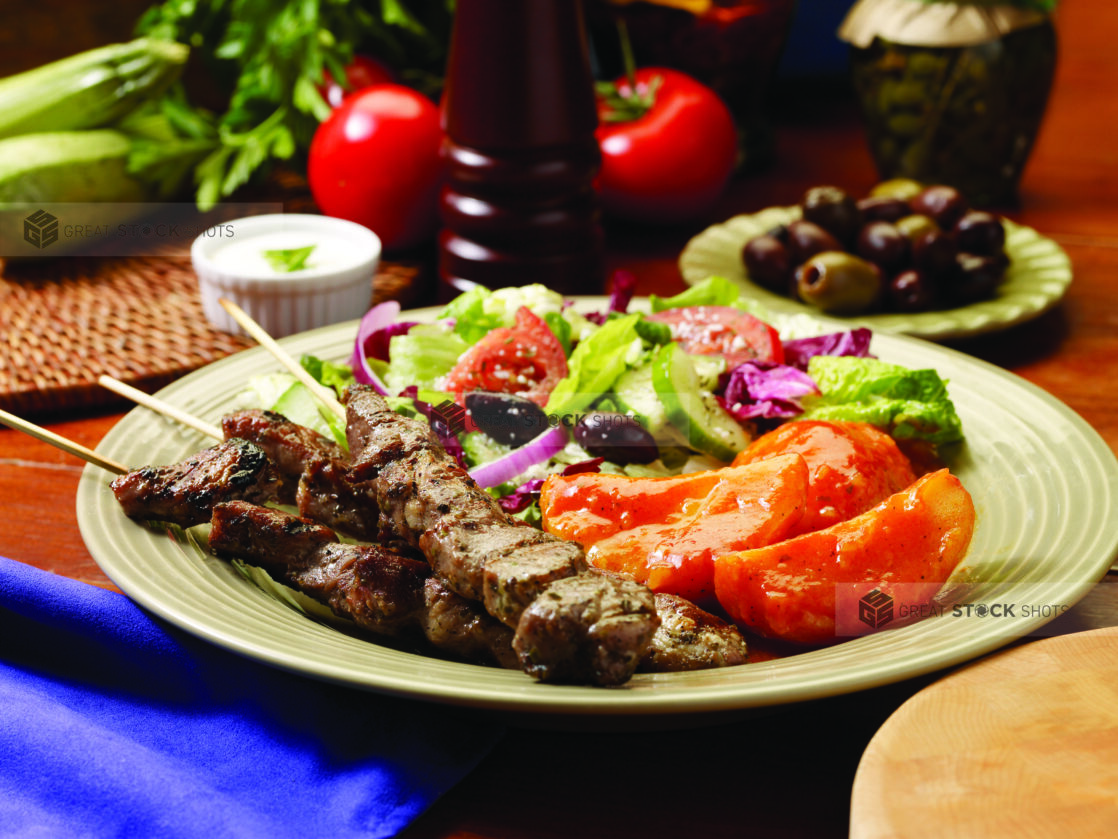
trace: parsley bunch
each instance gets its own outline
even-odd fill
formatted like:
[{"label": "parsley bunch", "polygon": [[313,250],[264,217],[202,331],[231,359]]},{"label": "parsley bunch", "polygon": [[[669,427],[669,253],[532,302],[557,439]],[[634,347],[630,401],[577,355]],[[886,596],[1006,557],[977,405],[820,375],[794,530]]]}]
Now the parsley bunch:
[{"label": "parsley bunch", "polygon": [[440,84],[452,19],[453,0],[166,0],[148,10],[137,24],[137,33],[189,44],[217,85],[218,106],[204,109],[181,84],[156,104],[181,135],[213,147],[194,169],[197,204],[204,211],[231,194],[275,160],[289,160],[305,154],[316,127],[331,111],[318,90],[327,69],[336,78],[344,78],[344,68],[356,52],[368,52],[394,67],[403,82],[432,94]]}]

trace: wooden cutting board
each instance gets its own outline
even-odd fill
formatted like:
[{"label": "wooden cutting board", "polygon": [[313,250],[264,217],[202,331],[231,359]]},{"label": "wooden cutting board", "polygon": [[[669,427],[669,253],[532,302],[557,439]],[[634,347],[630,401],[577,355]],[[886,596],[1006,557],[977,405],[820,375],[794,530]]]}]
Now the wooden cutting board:
[{"label": "wooden cutting board", "polygon": [[961,669],[922,690],[899,708],[877,732],[863,755],[853,784],[850,839],[916,839],[920,837],[983,839],[1046,837],[1118,837],[1118,626],[1039,640],[993,655]]}]

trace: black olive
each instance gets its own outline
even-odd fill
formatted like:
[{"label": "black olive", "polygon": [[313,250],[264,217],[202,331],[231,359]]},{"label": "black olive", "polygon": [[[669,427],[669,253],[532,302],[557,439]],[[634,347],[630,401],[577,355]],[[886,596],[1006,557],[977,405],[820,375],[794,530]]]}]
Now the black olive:
[{"label": "black olive", "polygon": [[788,223],[787,228],[789,240],[787,244],[793,265],[798,265],[818,253],[826,251],[842,251],[842,245],[834,235],[812,222],[801,219]]},{"label": "black olive", "polygon": [[819,226],[830,233],[843,243],[852,243],[862,223],[861,214],[855,200],[840,188],[833,186],[817,186],[808,190],[801,201],[801,206],[803,218]]},{"label": "black olive", "polygon": [[864,224],[873,221],[885,221],[894,222],[911,213],[908,203],[903,199],[893,196],[872,196],[862,199],[857,202]]},{"label": "black olive", "polygon": [[957,269],[951,276],[951,281],[948,288],[948,294],[952,302],[957,305],[963,305],[991,298],[1002,279],[1005,269],[1005,262],[999,258],[965,253],[960,253],[957,258]]},{"label": "black olive", "polygon": [[465,407],[474,423],[480,430],[499,443],[512,446],[522,446],[548,429],[548,419],[542,408],[527,398],[513,394],[485,391],[473,391],[465,395]]},{"label": "black olive", "polygon": [[751,239],[743,248],[743,260],[749,279],[766,289],[780,293],[785,293],[793,269],[788,249],[780,240],[773,236],[765,234]]},{"label": "black olive", "polygon": [[595,411],[586,415],[574,426],[572,434],[574,441],[594,457],[601,457],[608,461],[620,464],[652,462],[659,457],[659,451],[652,433],[635,417],[620,413]]},{"label": "black olive", "polygon": [[930,216],[942,229],[951,229],[955,224],[969,209],[966,199],[958,189],[940,184],[928,187],[909,200],[910,205],[914,213]]},{"label": "black olive", "polygon": [[789,241],[789,234],[787,224],[778,224],[769,230],[764,234],[773,237],[785,245],[788,245]]},{"label": "black olive", "polygon": [[958,242],[960,251],[987,256],[993,256],[1003,252],[1005,243],[1005,231],[1001,220],[993,214],[982,211],[969,211],[956,224],[954,229]]},{"label": "black olive", "polygon": [[917,269],[907,269],[894,276],[887,286],[887,300],[888,308],[894,311],[910,313],[927,311],[935,307],[938,297],[936,285],[927,275]]},{"label": "black olive", "polygon": [[873,221],[863,226],[857,241],[857,252],[859,256],[877,265],[883,271],[888,274],[900,269],[909,259],[909,241],[894,224],[886,221]]},{"label": "black olive", "polygon": [[958,247],[956,237],[952,232],[933,229],[919,236],[912,241],[911,249],[913,266],[925,273],[940,276],[955,270]]}]

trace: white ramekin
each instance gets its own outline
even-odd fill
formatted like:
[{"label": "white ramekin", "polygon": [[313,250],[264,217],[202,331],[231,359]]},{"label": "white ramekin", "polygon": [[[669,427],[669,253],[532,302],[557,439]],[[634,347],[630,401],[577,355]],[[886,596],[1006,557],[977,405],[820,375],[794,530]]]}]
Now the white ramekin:
[{"label": "white ramekin", "polygon": [[[197,237],[192,246],[191,257],[198,278],[205,316],[217,329],[232,333],[244,332],[219,303],[223,297],[237,304],[270,335],[276,338],[361,317],[371,306],[374,276],[381,254],[381,240],[368,228],[349,221],[321,215],[292,213],[251,216],[216,225]],[[233,245],[243,254],[258,240],[260,252],[274,247],[293,248],[316,244],[309,267],[281,274],[265,265],[233,264],[229,261]],[[316,266],[312,263],[326,259],[327,264]]]}]

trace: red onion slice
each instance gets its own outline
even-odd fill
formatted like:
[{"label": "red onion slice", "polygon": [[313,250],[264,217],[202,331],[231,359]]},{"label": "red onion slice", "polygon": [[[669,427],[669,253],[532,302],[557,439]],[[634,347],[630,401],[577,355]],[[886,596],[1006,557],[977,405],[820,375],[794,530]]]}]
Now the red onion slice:
[{"label": "red onion slice", "polygon": [[567,435],[564,428],[558,426],[545,431],[524,445],[493,461],[477,466],[469,473],[482,489],[498,486],[518,476],[531,467],[548,460],[565,447],[567,443]]},{"label": "red onion slice", "polygon": [[350,363],[357,383],[372,385],[378,394],[385,396],[391,395],[385,385],[366,362],[365,343],[372,334],[396,322],[401,310],[399,301],[386,301],[373,307],[365,314],[360,323],[355,341],[354,351]]}]

